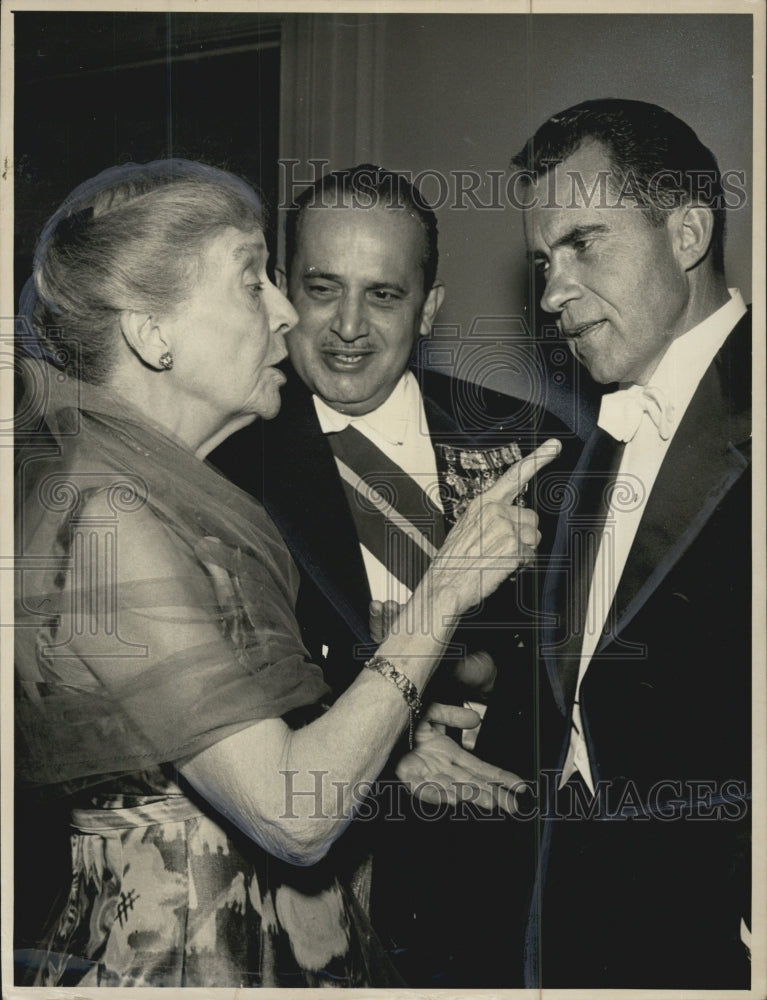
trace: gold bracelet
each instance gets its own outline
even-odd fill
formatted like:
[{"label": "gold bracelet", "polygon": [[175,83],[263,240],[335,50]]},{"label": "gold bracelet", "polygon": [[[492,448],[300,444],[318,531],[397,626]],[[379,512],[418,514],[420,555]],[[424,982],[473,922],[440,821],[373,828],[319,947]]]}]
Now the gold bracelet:
[{"label": "gold bracelet", "polygon": [[412,751],[414,745],[414,721],[423,714],[423,704],[420,698],[416,687],[405,674],[398,670],[389,660],[379,656],[375,656],[365,662],[364,667],[375,671],[395,685],[402,694],[408,707],[409,713],[409,747]]}]

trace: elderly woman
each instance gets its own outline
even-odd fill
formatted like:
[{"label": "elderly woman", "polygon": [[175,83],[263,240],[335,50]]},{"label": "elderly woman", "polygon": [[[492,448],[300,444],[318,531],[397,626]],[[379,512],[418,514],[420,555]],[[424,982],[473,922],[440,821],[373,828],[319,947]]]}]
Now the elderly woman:
[{"label": "elderly woman", "polygon": [[74,191],[42,232],[24,305],[33,327],[27,338],[25,422],[43,409],[47,431],[20,455],[18,478],[17,765],[18,781],[41,797],[68,796],[72,806],[72,876],[68,899],[40,946],[36,983],[41,985],[296,986],[329,985],[384,986],[397,982],[366,920],[359,878],[332,844],[342,835],[399,738],[418,713],[423,693],[457,617],[533,557],[538,540],[535,514],[510,502],[543,459],[531,455],[470,509],[453,530],[406,609],[410,626],[385,639],[358,679],[330,708],[320,668],[306,662],[293,612],[297,575],[282,540],[261,507],[202,461],[211,448],[245,423],[277,413],[285,335],[296,322],[296,312],[269,280],[259,201],[249,186],[222,171],[178,160],[110,169]]}]

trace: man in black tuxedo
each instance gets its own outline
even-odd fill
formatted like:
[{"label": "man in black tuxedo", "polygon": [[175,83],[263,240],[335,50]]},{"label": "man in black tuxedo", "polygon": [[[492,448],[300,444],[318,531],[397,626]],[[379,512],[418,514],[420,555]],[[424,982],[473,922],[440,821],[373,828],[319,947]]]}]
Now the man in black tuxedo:
[{"label": "man in black tuxedo", "polygon": [[[540,655],[541,668],[538,800],[542,834],[541,857],[527,935],[527,987],[636,988],[746,988],[749,983],[750,694],[751,640],[750,313],[737,290],[726,287],[723,262],[725,201],[717,161],[687,125],[660,107],[634,101],[607,99],[587,102],[549,118],[512,162],[527,180],[526,237],[543,283],[541,307],[555,316],[562,336],[593,378],[607,386],[596,427],[568,484],[545,580]],[[488,708],[488,733],[503,717],[503,702]]]},{"label": "man in black tuxedo", "polygon": [[[563,424],[526,402],[411,365],[418,338],[429,334],[445,292],[437,277],[437,225],[434,213],[403,175],[363,165],[325,175],[300,196],[287,226],[287,285],[300,322],[287,339],[290,356],[279,416],[231,437],[214,456],[215,463],[233,480],[262,500],[289,546],[302,575],[296,612],[308,652],[323,668],[335,698],[344,691],[371,652],[371,599],[378,616],[408,599],[408,587],[426,568],[422,552],[358,493],[357,473],[398,511],[415,487],[415,511],[405,512],[426,537],[418,546],[436,545],[470,496],[547,437],[562,436]],[[483,825],[465,822],[470,810],[463,808],[463,822],[382,822],[380,849],[375,852],[373,908],[374,925],[390,935],[409,985],[520,985],[522,968],[494,949],[500,972],[477,952],[490,950],[484,922],[492,917],[486,903],[489,878],[497,876],[497,866],[481,871],[497,852],[509,853],[509,836],[498,813]],[[430,688],[429,698],[453,704],[434,708],[438,719],[454,728],[473,725],[477,716],[459,706],[465,694],[479,700],[493,683],[496,670],[529,670],[532,605],[524,576],[506,586],[456,633],[453,649]],[[504,774],[468,755],[456,741],[443,762],[448,779],[489,781]],[[526,907],[518,904],[515,930],[498,928],[504,949],[515,933],[520,953]],[[417,780],[434,776],[412,753],[400,777]],[[361,473],[354,462],[372,447],[372,467]],[[485,857],[465,859],[465,869],[455,865],[456,856],[480,849]],[[531,883],[534,870],[531,846],[523,865]],[[405,550],[404,566],[398,566],[387,548]],[[478,806],[494,806],[493,796],[484,792]],[[554,531],[542,523],[541,532],[550,539]],[[405,814],[414,807],[398,797]]]}]

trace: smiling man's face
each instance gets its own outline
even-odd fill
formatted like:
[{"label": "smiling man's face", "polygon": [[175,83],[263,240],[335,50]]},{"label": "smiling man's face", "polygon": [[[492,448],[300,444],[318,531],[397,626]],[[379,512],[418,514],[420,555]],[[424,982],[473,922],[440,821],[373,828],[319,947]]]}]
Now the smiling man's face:
[{"label": "smiling man's face", "polygon": [[[525,227],[528,246],[546,283],[540,306],[553,314],[573,353],[598,383],[623,382],[647,383],[673,338],[683,332],[689,292],[685,271],[674,254],[672,218],[656,227],[630,197],[617,207],[615,197],[599,198],[598,172],[614,173],[602,145],[589,141],[554,169],[554,177],[542,176],[533,187],[536,207],[526,211]],[[582,184],[573,184],[571,174],[579,174]]]},{"label": "smiling man's face", "polygon": [[422,262],[426,237],[421,223],[403,208],[380,206],[368,207],[347,205],[305,208],[301,219],[296,252],[291,265],[289,296],[299,315],[299,323],[286,339],[291,361],[304,383],[330,406],[340,412],[359,416],[376,408],[386,400],[405,371],[418,336],[429,332],[438,301],[436,288],[425,294]]}]

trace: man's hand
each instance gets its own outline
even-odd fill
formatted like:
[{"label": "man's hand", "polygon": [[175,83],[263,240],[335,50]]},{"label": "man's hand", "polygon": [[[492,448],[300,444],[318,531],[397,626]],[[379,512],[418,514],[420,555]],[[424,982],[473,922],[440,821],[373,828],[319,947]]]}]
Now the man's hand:
[{"label": "man's hand", "polygon": [[444,732],[445,727],[471,729],[479,724],[479,716],[469,709],[435,703],[430,706],[424,718],[415,730],[415,747],[399,760],[395,768],[398,778],[409,786],[411,794],[429,804],[468,802],[487,810],[501,809],[511,815],[516,811],[516,795],[526,790],[527,786],[519,776],[486,763],[461,747]]},{"label": "man's hand", "polygon": [[[469,653],[455,664],[453,672],[456,679],[469,690],[469,697],[473,699],[480,699],[490,694],[494,686],[497,674],[497,668],[490,654],[484,651]],[[471,726],[465,726],[461,728],[474,728]]]},{"label": "man's hand", "polygon": [[373,642],[380,645],[389,635],[396,625],[399,614],[406,607],[392,600],[384,602],[374,600],[369,603],[369,628]]},{"label": "man's hand", "polygon": [[[470,689],[473,697],[482,698],[492,691],[497,674],[497,668],[490,654],[483,651],[478,651],[469,654],[457,661],[452,668],[453,675],[458,682]],[[374,643],[381,644],[393,631],[396,635],[399,615],[405,606],[393,601],[382,602],[373,600],[369,606],[369,629]],[[477,724],[470,722],[459,728],[472,728]]]}]

